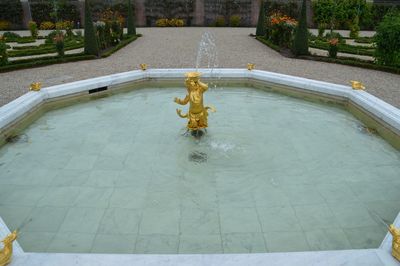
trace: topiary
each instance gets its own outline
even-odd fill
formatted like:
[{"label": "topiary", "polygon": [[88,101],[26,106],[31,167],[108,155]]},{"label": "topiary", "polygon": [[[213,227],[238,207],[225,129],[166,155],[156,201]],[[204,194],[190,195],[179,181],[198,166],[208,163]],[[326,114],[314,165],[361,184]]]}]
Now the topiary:
[{"label": "topiary", "polygon": [[260,9],[259,14],[256,31],[256,36],[263,36],[266,34],[265,25],[266,24],[265,13],[266,13],[264,0],[260,0]]},{"label": "topiary", "polygon": [[32,21],[29,21],[28,25],[32,38],[37,38],[38,34],[38,28],[36,22]]},{"label": "topiary", "polygon": [[351,24],[350,22],[350,28],[349,26],[350,31],[350,35],[349,33],[350,38],[351,38],[355,39],[359,37],[359,33],[360,29],[359,24],[359,17],[357,16],[356,15],[354,19]]},{"label": "topiary", "polygon": [[128,0],[128,20],[127,18],[128,35],[136,35],[136,30],[134,18],[132,4],[131,5],[131,0]]},{"label": "topiary", "polygon": [[383,20],[378,26],[376,30],[375,40],[376,44],[375,57],[378,64],[383,65],[389,66],[400,67],[400,12],[399,11],[395,12],[391,12],[386,15]]},{"label": "topiary", "polygon": [[58,54],[61,57],[63,57],[65,52],[64,51],[64,45],[65,47],[64,40],[64,36],[62,32],[59,33],[61,34],[56,35],[53,40]]},{"label": "topiary", "polygon": [[319,38],[323,38],[326,26],[326,24],[324,23],[319,23],[318,26],[318,36]]},{"label": "topiary", "polygon": [[302,6],[301,13],[298,25],[295,31],[295,34],[293,43],[292,48],[292,52],[296,55],[306,55],[309,53],[308,48],[308,32],[307,25],[306,4],[306,0],[303,0]]},{"label": "topiary", "polygon": [[8,63],[7,46],[5,42],[4,41],[4,37],[1,37],[0,35],[0,65],[3,66],[7,64]]},{"label": "topiary", "polygon": [[89,0],[85,0],[85,13],[84,44],[84,50],[86,54],[99,56],[99,49],[96,37],[96,35],[92,19],[92,15],[91,14]]}]

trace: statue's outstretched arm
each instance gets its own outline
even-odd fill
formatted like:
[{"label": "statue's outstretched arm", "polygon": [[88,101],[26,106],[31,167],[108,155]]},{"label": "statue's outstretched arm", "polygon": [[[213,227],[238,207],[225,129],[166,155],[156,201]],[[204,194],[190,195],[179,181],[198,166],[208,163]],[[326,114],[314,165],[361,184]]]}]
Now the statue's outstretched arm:
[{"label": "statue's outstretched arm", "polygon": [[182,100],[176,97],[174,100],[175,102],[181,105],[186,105],[189,101],[190,97],[189,99],[189,95],[185,95],[187,96]]}]

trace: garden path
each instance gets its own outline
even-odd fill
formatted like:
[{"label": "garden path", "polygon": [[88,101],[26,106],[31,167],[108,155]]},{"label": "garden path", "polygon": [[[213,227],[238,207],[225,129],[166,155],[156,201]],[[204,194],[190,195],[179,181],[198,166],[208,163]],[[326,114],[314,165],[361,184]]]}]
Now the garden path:
[{"label": "garden path", "polygon": [[47,86],[110,74],[137,69],[140,63],[147,63],[150,68],[190,68],[195,66],[195,60],[199,41],[203,32],[208,31],[215,35],[217,44],[220,67],[245,68],[247,63],[255,63],[257,69],[265,70],[342,84],[349,84],[349,80],[360,80],[367,86],[367,91],[400,108],[400,75],[348,66],[314,61],[294,59],[284,57],[253,38],[249,37],[250,33],[255,33],[255,28],[217,28],[185,27],[183,28],[139,28],[138,32],[144,35],[108,58],[53,65],[37,68],[14,71],[0,74],[0,106],[5,104],[27,92],[30,83],[40,81]]}]

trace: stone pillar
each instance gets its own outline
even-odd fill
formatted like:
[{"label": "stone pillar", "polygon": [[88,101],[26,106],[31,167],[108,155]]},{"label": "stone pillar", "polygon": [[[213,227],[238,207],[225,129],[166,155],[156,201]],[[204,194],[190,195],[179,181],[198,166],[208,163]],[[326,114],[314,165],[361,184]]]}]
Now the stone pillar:
[{"label": "stone pillar", "polygon": [[135,12],[136,26],[146,26],[146,15],[145,0],[135,0],[134,2],[135,8]]},{"label": "stone pillar", "polygon": [[197,0],[195,1],[194,12],[194,17],[193,26],[204,26],[205,22],[205,17],[204,4],[204,0]]},{"label": "stone pillar", "polygon": [[249,26],[256,26],[258,21],[258,19],[260,8],[260,0],[253,0],[251,3],[251,25]]},{"label": "stone pillar", "polygon": [[23,25],[21,25],[25,28],[28,28],[28,24],[32,19],[32,17],[30,7],[28,0],[20,0],[22,6],[23,12]]}]

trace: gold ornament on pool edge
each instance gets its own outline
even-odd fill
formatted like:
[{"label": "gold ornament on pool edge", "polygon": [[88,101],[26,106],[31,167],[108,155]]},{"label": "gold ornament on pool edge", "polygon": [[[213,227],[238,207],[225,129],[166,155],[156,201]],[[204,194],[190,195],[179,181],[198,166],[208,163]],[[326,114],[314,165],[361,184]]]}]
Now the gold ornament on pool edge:
[{"label": "gold ornament on pool edge", "polygon": [[178,115],[182,118],[187,118],[188,120],[187,128],[190,130],[197,130],[209,127],[208,126],[208,119],[207,121],[208,114],[208,110],[215,112],[214,107],[204,106],[203,101],[203,93],[208,90],[208,85],[200,81],[200,72],[187,72],[186,77],[185,83],[187,90],[187,94],[184,99],[175,98],[174,101],[181,105],[185,105],[189,102],[189,110],[187,114],[182,114],[182,111],[179,109],[176,110]]},{"label": "gold ornament on pool edge", "polygon": [[0,266],[4,266],[9,264],[11,261],[13,250],[13,242],[16,240],[17,236],[17,231],[15,231],[13,232],[7,236],[2,240],[4,248],[0,249]]},{"label": "gold ornament on pool edge", "polygon": [[400,261],[400,229],[395,227],[392,223],[389,227],[389,231],[392,235],[393,238],[392,243],[392,253],[393,257]]}]

